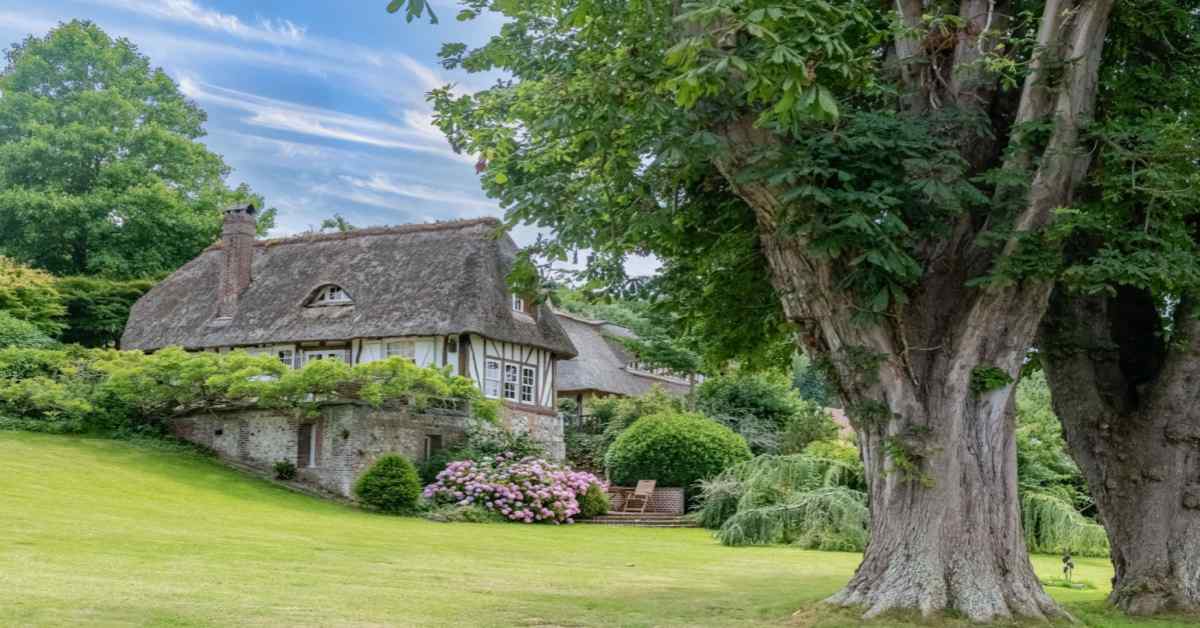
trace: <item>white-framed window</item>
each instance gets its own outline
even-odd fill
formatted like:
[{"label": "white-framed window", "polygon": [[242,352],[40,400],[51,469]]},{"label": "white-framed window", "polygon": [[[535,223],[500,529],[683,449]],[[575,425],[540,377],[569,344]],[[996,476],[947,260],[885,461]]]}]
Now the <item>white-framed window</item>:
[{"label": "white-framed window", "polygon": [[500,371],[501,365],[498,359],[485,359],[484,393],[486,397],[493,398],[498,398],[500,395]]},{"label": "white-framed window", "polygon": [[511,298],[512,298],[512,310],[519,312],[526,312],[525,304],[524,300],[518,295],[514,294]]},{"label": "white-framed window", "polygon": [[535,367],[524,365],[521,368],[520,395],[520,400],[522,403],[535,404],[535,394],[537,374]]},{"label": "white-framed window", "polygon": [[294,366],[294,351],[291,349],[282,349],[277,351],[277,357],[282,363],[290,368]]},{"label": "white-framed window", "polygon": [[517,364],[504,364],[503,397],[506,399],[516,401],[518,396],[519,370]]},{"label": "white-framed window", "polygon": [[341,360],[348,363],[347,352],[345,349],[310,349],[303,352],[304,363],[319,360]]},{"label": "white-framed window", "polygon": [[308,305],[312,306],[331,305],[343,305],[353,303],[349,294],[339,286],[333,284],[320,287],[309,300]]},{"label": "white-framed window", "polygon": [[415,362],[415,341],[411,340],[401,340],[397,341],[390,341],[385,344],[385,357],[401,357]]}]

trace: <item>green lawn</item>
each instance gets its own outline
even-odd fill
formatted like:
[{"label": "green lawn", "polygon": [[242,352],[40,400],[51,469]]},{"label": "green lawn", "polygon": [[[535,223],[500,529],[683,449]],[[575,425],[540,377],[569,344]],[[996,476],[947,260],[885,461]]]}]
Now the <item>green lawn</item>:
[{"label": "green lawn", "polygon": [[[0,432],[0,626],[53,625],[151,625],[174,626],[258,625],[354,626],[405,625],[436,626],[647,626],[854,625],[856,615],[829,611],[813,603],[838,589],[859,561],[856,554],[810,552],[787,548],[727,548],[714,543],[706,531],[500,524],[441,524],[369,514],[292,493],[226,469],[210,459],[107,440]],[[1076,577],[1101,587],[1089,591],[1051,590],[1089,625],[1127,625],[1105,611],[1102,602],[1110,572],[1106,561],[1081,559]],[[1047,578],[1057,572],[1054,557],[1038,557],[1037,567]],[[1159,621],[1150,626],[1184,625]]]}]

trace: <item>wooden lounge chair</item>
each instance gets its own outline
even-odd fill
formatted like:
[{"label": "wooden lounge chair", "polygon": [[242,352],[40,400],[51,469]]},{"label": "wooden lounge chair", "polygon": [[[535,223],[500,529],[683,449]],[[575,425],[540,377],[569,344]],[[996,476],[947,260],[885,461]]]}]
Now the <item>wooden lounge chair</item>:
[{"label": "wooden lounge chair", "polygon": [[625,494],[621,512],[630,513],[644,513],[656,488],[656,480],[640,480],[634,490]]}]

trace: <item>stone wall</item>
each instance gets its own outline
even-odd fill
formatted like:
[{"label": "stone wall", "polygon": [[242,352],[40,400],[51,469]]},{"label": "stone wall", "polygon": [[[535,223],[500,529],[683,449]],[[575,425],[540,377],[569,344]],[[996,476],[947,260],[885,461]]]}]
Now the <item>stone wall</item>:
[{"label": "stone wall", "polygon": [[[173,422],[173,431],[179,437],[213,449],[222,457],[269,472],[277,461],[288,460],[297,463],[299,479],[336,494],[349,497],[355,480],[379,457],[388,453],[398,453],[415,462],[424,460],[427,436],[440,437],[442,446],[449,446],[465,437],[466,416],[450,414],[413,414],[403,406],[377,409],[360,403],[342,402],[322,406],[319,417],[302,419],[274,411],[251,409],[216,410],[180,417]],[[303,423],[313,423],[316,447],[311,467],[298,458],[300,429]]]},{"label": "stone wall", "polygon": [[[388,453],[399,453],[415,463],[424,461],[427,437],[438,437],[441,447],[449,447],[466,437],[467,416],[455,413],[412,413],[403,404],[376,408],[360,402],[343,401],[326,404],[320,408],[320,417],[302,418],[277,411],[246,408],[216,409],[176,418],[171,425],[176,436],[212,449],[223,458],[269,472],[277,461],[289,460],[297,464],[299,479],[333,493],[350,498],[354,482],[379,457]],[[513,431],[529,433],[546,447],[549,457],[561,461],[565,455],[562,425],[557,416],[504,407],[500,422]],[[299,458],[299,439],[301,424],[312,423],[316,443],[313,466],[306,466]]]},{"label": "stone wall", "polygon": [[562,420],[558,414],[539,407],[503,402],[500,416],[501,422],[507,429],[517,433],[528,433],[545,447],[548,458],[560,462],[565,459],[565,440]]}]

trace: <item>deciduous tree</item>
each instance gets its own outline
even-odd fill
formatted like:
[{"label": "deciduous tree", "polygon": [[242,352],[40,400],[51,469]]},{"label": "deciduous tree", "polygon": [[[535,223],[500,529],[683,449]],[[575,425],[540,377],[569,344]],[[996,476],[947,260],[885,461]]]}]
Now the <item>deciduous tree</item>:
[{"label": "deciduous tree", "polygon": [[1072,456],[1082,471],[1108,533],[1115,573],[1111,601],[1130,613],[1200,612],[1200,417],[1196,399],[1200,369],[1200,226],[1199,123],[1195,118],[1200,75],[1200,2],[1141,2],[1114,25],[1099,107],[1097,162],[1077,214],[1067,217],[1074,226],[1064,270],[1043,327],[1040,355]]},{"label": "deciduous tree", "polygon": [[[245,185],[232,190],[224,181],[230,168],[200,142],[205,113],[181,94],[179,87],[164,71],[153,67],[130,40],[111,38],[92,22],[74,21],[57,26],[43,37],[30,36],[7,50],[7,65],[0,73],[0,184],[0,253],[58,274],[142,277],[175,270],[215,240],[220,228],[219,208],[240,201],[262,203]],[[270,228],[272,211],[259,220],[260,228]]]},{"label": "deciduous tree", "polygon": [[506,17],[501,33],[479,48],[448,44],[441,53],[447,66],[504,73],[493,87],[467,96],[444,88],[433,93],[438,123],[456,147],[478,156],[483,186],[506,207],[508,218],[552,229],[556,239],[540,247],[543,255],[565,255],[571,248],[591,248],[593,275],[620,284],[620,259],[627,253],[653,253],[663,259],[663,289],[676,288],[683,305],[732,337],[762,336],[763,321],[788,320],[804,351],[828,369],[858,431],[870,493],[871,541],[855,577],[830,602],[864,607],[868,618],[893,609],[956,610],[975,620],[1058,614],[1030,567],[1018,517],[1012,389],[1049,299],[1062,237],[1054,228],[1057,209],[1071,207],[1091,162],[1090,123],[1113,0],[899,0],[894,3],[850,2],[535,0],[517,3],[465,0],[460,19],[491,9]]}]

